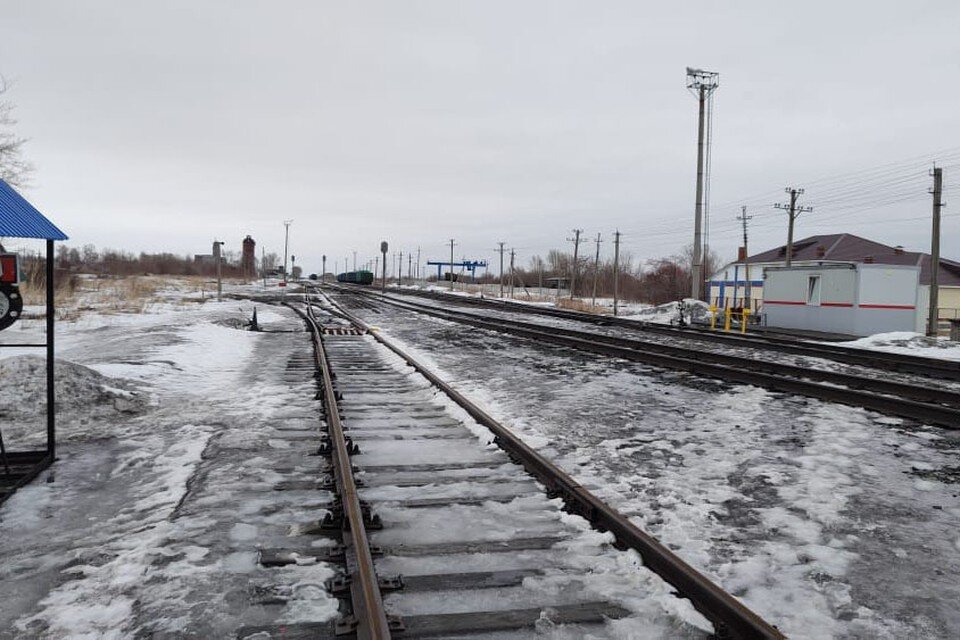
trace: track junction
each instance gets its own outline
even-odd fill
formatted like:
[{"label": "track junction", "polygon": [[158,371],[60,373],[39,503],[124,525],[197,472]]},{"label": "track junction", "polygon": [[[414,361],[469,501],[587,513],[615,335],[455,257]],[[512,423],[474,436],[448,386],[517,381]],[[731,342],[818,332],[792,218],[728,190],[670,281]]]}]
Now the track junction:
[{"label": "track junction", "polygon": [[[547,625],[566,625],[597,637],[629,633],[632,625],[681,637],[711,636],[681,613],[693,607],[720,638],[780,638],[780,632],[610,507],[392,342],[325,297],[290,304],[311,330],[326,432],[318,452],[331,458],[328,487],[337,495],[327,514],[309,533],[342,537],[344,574],[329,585],[350,604],[334,628],[287,629],[287,633],[349,634],[361,638],[413,637],[524,637]],[[662,607],[664,591],[653,586],[644,606],[625,606],[643,596],[632,573],[650,575],[637,565],[624,574],[625,550],[636,552],[644,565],[671,585],[665,589],[688,601],[688,605]],[[261,564],[281,564],[296,560],[296,549],[262,551]],[[585,536],[585,526],[608,534],[613,545],[577,542]],[[622,567],[603,572],[603,586],[596,584],[597,567]],[[272,630],[250,628],[242,638]],[[660,584],[651,575],[640,584]],[[461,606],[451,613],[450,600]]]}]

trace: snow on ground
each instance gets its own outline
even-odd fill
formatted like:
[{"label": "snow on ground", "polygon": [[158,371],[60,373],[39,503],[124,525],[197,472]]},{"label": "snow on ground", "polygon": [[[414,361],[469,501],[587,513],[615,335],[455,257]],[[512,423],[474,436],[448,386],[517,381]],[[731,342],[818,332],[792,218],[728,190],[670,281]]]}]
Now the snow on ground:
[{"label": "snow on ground", "polygon": [[849,342],[831,343],[836,345],[923,357],[955,361],[960,361],[960,343],[954,342],[944,338],[935,338],[912,332],[890,332],[877,334]]},{"label": "snow on ground", "polygon": [[[317,431],[319,407],[313,397],[312,372],[288,372],[289,358],[310,351],[310,343],[292,312],[258,305],[258,317],[269,333],[250,333],[239,328],[252,312],[252,303],[235,301],[188,303],[171,295],[138,314],[84,314],[74,321],[58,323],[59,461],[0,508],[0,638],[90,638],[179,637],[188,630],[196,637],[229,637],[241,625],[330,620],[338,607],[322,587],[335,571],[324,563],[268,569],[257,565],[257,547],[283,542],[311,505],[319,515],[329,495],[321,491],[274,491],[277,482],[316,478],[318,460],[308,456]],[[35,357],[7,348],[0,366],[4,437],[10,450],[33,443],[43,428],[43,406],[35,389],[42,372]],[[37,330],[26,322],[15,341]]]},{"label": "snow on ground", "polygon": [[[661,324],[678,324],[681,312],[679,302],[670,302],[661,305],[636,308],[637,307],[627,307],[620,315],[626,318]],[[710,313],[708,304],[702,301],[686,297],[682,302],[684,319],[686,323],[708,321]]]},{"label": "snow on ground", "polygon": [[960,444],[955,434],[852,408],[698,378],[621,361],[605,362],[592,356],[551,349],[382,306],[379,313],[355,310],[438,368],[444,377],[585,484],[794,638],[931,638],[960,636],[960,616],[954,604],[960,597],[960,505],[958,457]]}]

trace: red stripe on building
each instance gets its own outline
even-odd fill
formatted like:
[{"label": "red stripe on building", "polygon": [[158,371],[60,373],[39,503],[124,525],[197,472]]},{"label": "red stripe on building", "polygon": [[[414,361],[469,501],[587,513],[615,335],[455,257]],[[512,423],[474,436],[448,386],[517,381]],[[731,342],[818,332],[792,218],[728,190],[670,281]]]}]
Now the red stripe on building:
[{"label": "red stripe on building", "polygon": [[849,308],[854,306],[853,303],[835,302],[821,302],[819,306],[832,307],[840,307]]},{"label": "red stripe on building", "polygon": [[876,304],[860,304],[859,307],[867,309],[883,309],[906,310],[911,310],[915,309],[915,305],[898,305]]},{"label": "red stripe on building", "polygon": [[795,305],[804,305],[807,303],[803,301],[791,301],[769,300],[763,300],[763,304],[772,304]]}]

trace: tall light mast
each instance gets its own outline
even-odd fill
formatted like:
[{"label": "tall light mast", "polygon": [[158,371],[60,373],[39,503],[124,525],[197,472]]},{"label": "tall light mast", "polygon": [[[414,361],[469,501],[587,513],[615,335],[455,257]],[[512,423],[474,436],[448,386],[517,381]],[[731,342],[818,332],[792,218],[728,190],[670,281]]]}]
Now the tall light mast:
[{"label": "tall light mast", "polygon": [[703,285],[705,280],[704,267],[704,233],[706,204],[709,191],[710,135],[710,119],[712,112],[712,94],[719,85],[719,73],[687,67],[687,87],[698,97],[699,107],[697,169],[696,197],[693,254],[691,298],[701,299]]}]

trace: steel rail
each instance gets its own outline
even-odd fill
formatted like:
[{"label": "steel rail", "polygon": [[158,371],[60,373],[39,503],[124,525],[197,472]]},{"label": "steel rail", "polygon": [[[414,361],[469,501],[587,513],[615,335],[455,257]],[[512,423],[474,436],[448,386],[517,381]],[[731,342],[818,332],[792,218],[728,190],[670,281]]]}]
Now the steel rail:
[{"label": "steel rail", "polygon": [[[470,325],[489,330],[531,338],[538,341],[667,368],[679,370],[801,395],[881,412],[953,429],[960,429],[960,408],[890,396],[859,390],[855,385],[868,386],[888,392],[892,389],[903,389],[902,384],[814,369],[794,367],[800,377],[788,377],[762,370],[765,366],[756,360],[625,339],[511,320],[482,318],[465,312],[446,310],[393,299],[374,296],[380,302],[438,318]],[[957,403],[956,394],[925,389],[911,385],[903,385],[918,396],[941,396]],[[818,377],[833,384],[823,384],[802,379]],[[776,365],[776,369],[788,369],[787,365]],[[834,384],[854,385],[841,387]]]},{"label": "steel rail", "polygon": [[547,308],[513,302],[451,295],[439,292],[401,290],[392,292],[408,296],[416,296],[462,304],[493,308],[531,315],[540,315],[605,326],[615,326],[638,332],[649,332],[723,344],[769,350],[798,355],[828,359],[834,361],[905,373],[960,381],[960,364],[926,357],[867,350],[831,344],[818,343],[804,340],[777,336],[738,335],[691,327],[684,328],[611,316],[591,314],[571,310]]},{"label": "steel rail", "polygon": [[331,455],[336,483],[343,510],[343,540],[347,554],[347,569],[350,574],[350,587],[356,637],[360,640],[387,640],[391,638],[390,627],[385,611],[355,480],[349,452],[340,417],[338,402],[330,366],[323,343],[321,331],[309,305],[305,313],[288,303],[283,303],[303,318],[311,332],[316,361],[321,375],[323,397],[327,427],[332,446]]},{"label": "steel rail", "polygon": [[670,550],[590,492],[569,475],[526,444],[509,430],[422,364],[381,334],[328,298],[327,303],[360,330],[370,334],[375,340],[395,353],[465,410],[475,420],[493,433],[497,445],[548,488],[550,494],[562,497],[568,510],[585,518],[596,528],[613,533],[619,546],[635,550],[641,555],[644,565],[656,573],[675,588],[680,596],[689,600],[697,610],[714,624],[717,638],[754,639],[781,639],[785,637],[778,629],[764,620],[739,600],[725,591]]}]

